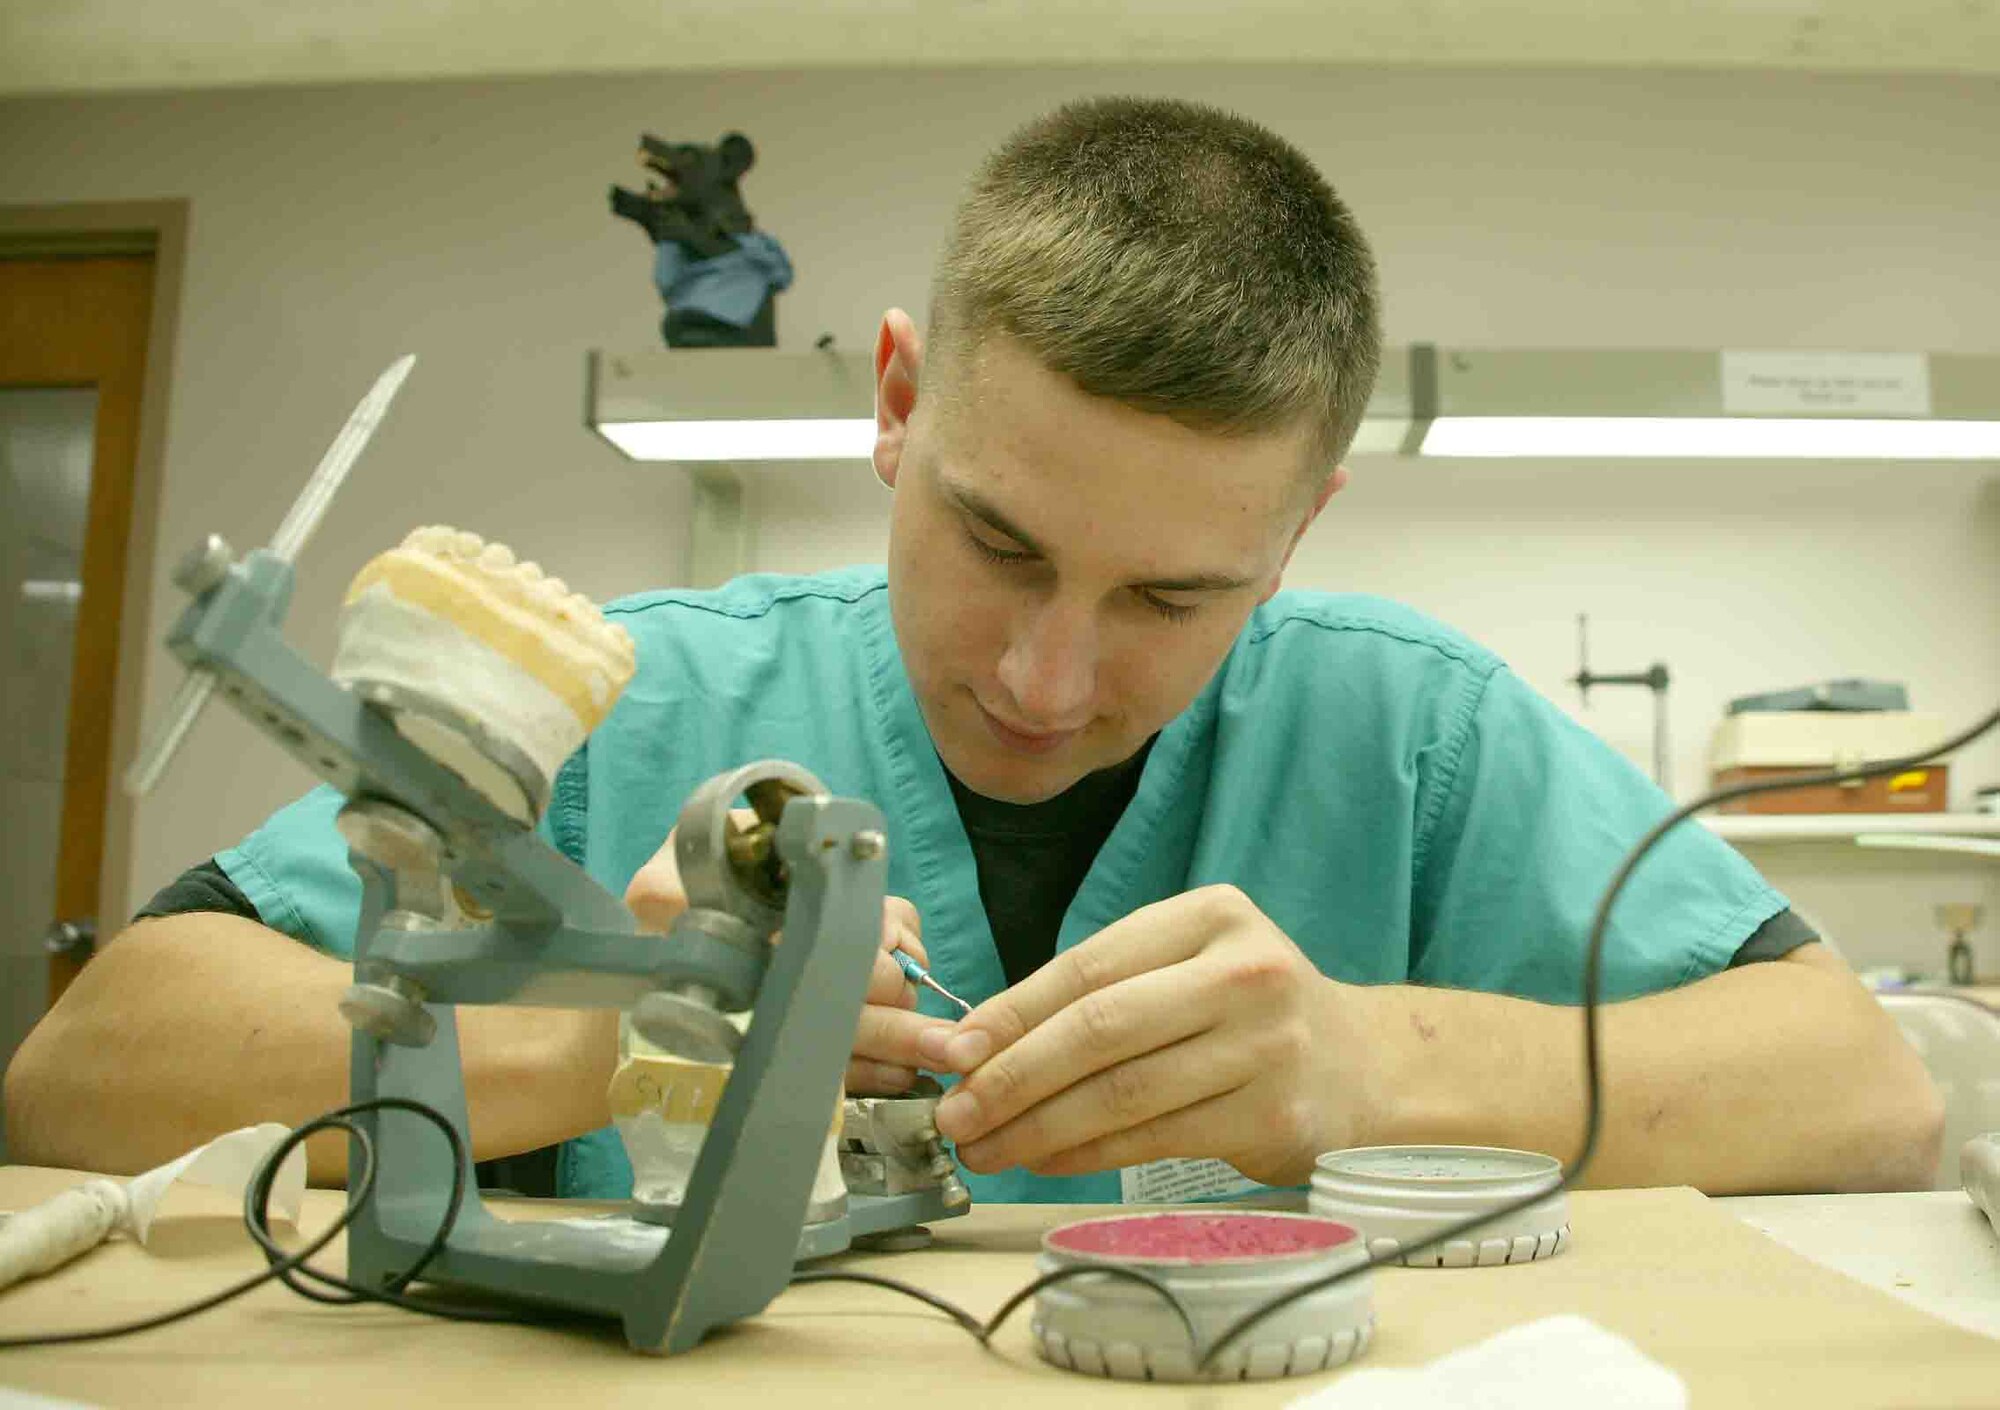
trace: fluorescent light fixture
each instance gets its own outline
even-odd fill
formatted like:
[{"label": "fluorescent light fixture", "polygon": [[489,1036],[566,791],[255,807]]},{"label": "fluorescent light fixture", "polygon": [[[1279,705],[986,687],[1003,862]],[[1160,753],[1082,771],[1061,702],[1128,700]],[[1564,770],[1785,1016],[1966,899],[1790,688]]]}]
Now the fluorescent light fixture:
[{"label": "fluorescent light fixture", "polygon": [[700,462],[791,461],[830,459],[869,459],[877,434],[873,419],[841,419],[636,421],[600,423],[597,429],[627,455],[635,460]]},{"label": "fluorescent light fixture", "polygon": [[874,371],[865,353],[821,349],[791,354],[769,348],[654,349],[632,353],[592,353],[587,366],[586,423],[631,460],[702,465],[839,460],[867,462],[876,436]]},{"label": "fluorescent light fixture", "polygon": [[[1772,353],[1704,350],[1470,349],[1414,344],[1385,355],[1352,452],[1440,457],[2000,461],[2000,355],[1905,353]],[[632,354],[590,354],[585,422],[633,460],[690,464],[869,459],[875,437],[873,364],[862,352],[658,348]]]},{"label": "fluorescent light fixture", "polygon": [[2000,421],[1833,418],[1657,417],[1441,416],[1429,424],[1418,454],[1437,457],[1644,458],[1795,458],[1837,460],[2000,460]]}]

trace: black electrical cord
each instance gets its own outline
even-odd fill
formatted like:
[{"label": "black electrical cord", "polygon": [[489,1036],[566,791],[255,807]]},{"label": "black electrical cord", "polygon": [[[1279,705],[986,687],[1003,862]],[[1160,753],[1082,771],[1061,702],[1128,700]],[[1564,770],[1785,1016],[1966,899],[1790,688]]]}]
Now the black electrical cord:
[{"label": "black electrical cord", "polygon": [[948,1315],[964,1330],[983,1343],[988,1333],[976,1317],[945,1298],[905,1282],[885,1276],[851,1270],[813,1270],[794,1274],[789,1280],[789,1286],[833,1282],[847,1282],[887,1289],[912,1298]]},{"label": "black electrical cord", "polygon": [[1586,950],[1582,989],[1587,1102],[1584,1138],[1579,1153],[1554,1186],[1447,1227],[1409,1246],[1375,1255],[1268,1300],[1227,1327],[1205,1351],[1186,1307],[1172,1291],[1137,1268],[1072,1266],[1038,1277],[1011,1296],[984,1324],[954,1304],[914,1285],[878,1275],[840,1271],[796,1275],[792,1282],[851,1281],[894,1290],[947,1313],[987,1347],[1003,1322],[1039,1290],[1075,1276],[1117,1277],[1151,1286],[1171,1307],[1187,1332],[1199,1375],[1246,1332],[1289,1305],[1371,1269],[1406,1259],[1543,1201],[1556,1190],[1570,1188],[1593,1159],[1601,1130],[1602,1090],[1597,1013],[1603,948],[1614,904],[1642,860],[1674,828],[1702,810],[1744,797],[1846,783],[1914,769],[1951,753],[2000,724],[2000,708],[1975,725],[1924,753],[1821,773],[1737,785],[1714,791],[1669,813],[1632,847],[1611,879],[1596,908]]},{"label": "black electrical cord", "polygon": [[[261,1162],[245,1190],[244,1222],[253,1241],[260,1247],[280,1282],[304,1298],[332,1305],[378,1302],[449,1320],[536,1323],[547,1319],[499,1309],[462,1307],[403,1296],[403,1292],[444,1249],[463,1209],[469,1160],[462,1136],[448,1119],[429,1105],[406,1098],[383,1097],[337,1109],[291,1131]],[[424,1117],[443,1133],[450,1151],[453,1175],[445,1213],[435,1233],[411,1266],[390,1278],[382,1288],[370,1288],[308,1266],[286,1254],[270,1234],[268,1203],[281,1161],[292,1149],[322,1130],[339,1128],[354,1136],[367,1154],[363,1183],[354,1188],[336,1231],[347,1226],[372,1195],[375,1181],[375,1157],[372,1138],[352,1119],[367,1111],[400,1110]],[[300,1275],[337,1292],[321,1292],[297,1280]]]},{"label": "black electrical cord", "polygon": [[909,1283],[881,1275],[849,1270],[817,1270],[793,1275],[790,1285],[830,1282],[851,1282],[895,1291],[945,1312],[983,1346],[989,1346],[992,1338],[1017,1309],[1045,1288],[1085,1276],[1137,1283],[1150,1289],[1167,1302],[1186,1332],[1191,1346],[1199,1346],[1199,1337],[1187,1308],[1162,1281],[1140,1269],[1121,1266],[1074,1265],[1045,1272],[1012,1294],[984,1323],[949,1300]]},{"label": "black electrical cord", "polygon": [[[263,1159],[245,1190],[245,1224],[268,1260],[266,1270],[183,1307],[109,1328],[0,1339],[0,1349],[104,1340],[181,1321],[276,1279],[311,1300],[339,1305],[371,1300],[450,1320],[543,1324],[552,1318],[435,1303],[401,1295],[446,1246],[463,1206],[467,1160],[463,1139],[449,1120],[427,1104],[391,1096],[343,1107],[292,1130]],[[984,1347],[1017,1309],[1044,1288],[1087,1275],[1149,1286],[1167,1302],[1187,1333],[1198,1376],[1250,1329],[1289,1305],[1360,1274],[1438,1246],[1542,1201],[1554,1191],[1572,1187],[1593,1159],[1601,1132],[1602,1098],[1597,1009],[1603,947],[1615,901],[1644,858],[1663,837],[1698,812],[1739,798],[1853,782],[1919,768],[1955,751],[2000,724],[2000,709],[1931,750],[1847,769],[1741,784],[1714,791],[1672,811],[1641,838],[1624,858],[1597,905],[1586,949],[1582,997],[1587,1101],[1583,1145],[1556,1185],[1435,1232],[1419,1242],[1368,1258],[1270,1299],[1232,1324],[1204,1351],[1187,1307],[1163,1283],[1138,1268],[1073,1266],[1043,1274],[1017,1291],[985,1323],[941,1296],[887,1276],[847,1270],[815,1270],[793,1275],[791,1285],[849,1281],[901,1293],[947,1314]],[[442,1130],[452,1153],[453,1177],[445,1215],[419,1258],[380,1289],[368,1288],[309,1267],[306,1262],[346,1228],[375,1191],[376,1159],[373,1140],[352,1118],[365,1112],[394,1109],[422,1116]],[[362,1172],[340,1217],[305,1247],[289,1255],[270,1237],[268,1203],[282,1159],[309,1136],[333,1127],[349,1131],[362,1155]],[[295,1280],[302,1276],[345,1295],[322,1292]]]},{"label": "black electrical cord", "polygon": [[[463,1203],[465,1154],[462,1139],[448,1119],[423,1103],[390,1097],[354,1104],[326,1114],[286,1134],[260,1162],[245,1190],[244,1221],[268,1261],[266,1269],[189,1304],[122,1324],[80,1331],[0,1337],[0,1350],[99,1341],[157,1328],[198,1314],[271,1281],[277,1281],[315,1301],[342,1303],[379,1301],[420,1313],[459,1320],[524,1322],[532,1319],[485,1309],[455,1308],[400,1295],[445,1246]],[[369,1289],[309,1267],[307,1261],[343,1232],[372,1195],[377,1177],[374,1141],[352,1118],[367,1111],[406,1110],[431,1121],[444,1132],[452,1152],[455,1172],[448,1209],[435,1236],[410,1268],[392,1278],[386,1289]],[[359,1178],[352,1185],[347,1205],[333,1223],[298,1251],[288,1253],[276,1244],[269,1232],[269,1200],[283,1159],[309,1136],[337,1126],[353,1135],[361,1157]],[[349,1295],[338,1297],[316,1291],[294,1280],[298,1274],[341,1289]]]},{"label": "black electrical cord", "polygon": [[1525,1209],[1576,1183],[1595,1155],[1601,1129],[1602,1102],[1598,1008],[1602,954],[1614,903],[1639,865],[1664,836],[1698,812],[1739,798],[1848,783],[1912,770],[1950,754],[2000,724],[2000,709],[1996,709],[1976,724],[1932,749],[1898,758],[1800,776],[1738,784],[1713,791],[1672,811],[1641,838],[1625,857],[1599,901],[1589,935],[1583,978],[1584,1035],[1587,1102],[1584,1136],[1579,1153],[1556,1184],[1491,1211],[1463,1220],[1407,1247],[1384,1252],[1274,1297],[1233,1323],[1198,1357],[1197,1372],[1205,1370],[1221,1352],[1260,1322],[1293,1303],[1364,1272],[1455,1240],[1490,1222]]}]

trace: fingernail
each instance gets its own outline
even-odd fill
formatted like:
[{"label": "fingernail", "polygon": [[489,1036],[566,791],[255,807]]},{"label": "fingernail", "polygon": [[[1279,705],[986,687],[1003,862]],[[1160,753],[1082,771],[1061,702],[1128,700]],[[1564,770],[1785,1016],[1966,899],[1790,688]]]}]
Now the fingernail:
[{"label": "fingernail", "polygon": [[977,1131],[979,1115],[976,1099],[961,1089],[955,1088],[940,1101],[935,1114],[935,1123],[941,1135],[956,1141]]},{"label": "fingernail", "polygon": [[944,1060],[954,1071],[969,1072],[987,1059],[992,1050],[991,1036],[981,1031],[975,1030],[970,1032],[961,1032],[952,1037],[945,1047]]},{"label": "fingernail", "polygon": [[920,1053],[927,1061],[941,1067],[947,1066],[948,1044],[955,1031],[951,1025],[938,1024],[922,1030],[917,1036],[917,1046]]}]

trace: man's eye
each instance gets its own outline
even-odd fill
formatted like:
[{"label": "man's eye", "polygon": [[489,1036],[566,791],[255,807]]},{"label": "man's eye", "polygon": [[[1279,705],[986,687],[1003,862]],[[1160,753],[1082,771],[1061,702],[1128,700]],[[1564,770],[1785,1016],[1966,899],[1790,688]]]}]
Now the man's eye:
[{"label": "man's eye", "polygon": [[1148,607],[1170,622],[1180,625],[1189,621],[1197,614],[1199,607],[1195,604],[1177,604],[1166,601],[1146,592],[1138,594]]},{"label": "man's eye", "polygon": [[1028,561],[1035,555],[1026,551],[1005,549],[988,543],[975,534],[967,532],[965,536],[969,544],[983,557],[992,562],[1002,564],[1016,564]]}]

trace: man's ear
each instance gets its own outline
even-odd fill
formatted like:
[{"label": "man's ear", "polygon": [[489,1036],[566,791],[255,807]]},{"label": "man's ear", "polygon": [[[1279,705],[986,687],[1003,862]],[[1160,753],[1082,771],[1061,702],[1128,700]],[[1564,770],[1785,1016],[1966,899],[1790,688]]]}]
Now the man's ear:
[{"label": "man's ear", "polygon": [[1350,471],[1343,465],[1337,465],[1317,491],[1307,512],[1294,532],[1277,569],[1273,574],[1259,602],[1267,601],[1280,590],[1284,573],[1300,541],[1332,497],[1347,485]]},{"label": "man's ear", "polygon": [[891,309],[884,314],[875,349],[876,401],[877,433],[872,458],[876,476],[893,490],[907,443],[910,418],[916,406],[923,356],[923,339],[909,315],[900,309]]}]

